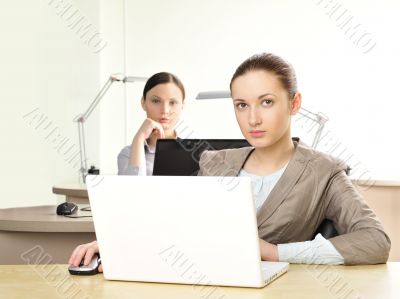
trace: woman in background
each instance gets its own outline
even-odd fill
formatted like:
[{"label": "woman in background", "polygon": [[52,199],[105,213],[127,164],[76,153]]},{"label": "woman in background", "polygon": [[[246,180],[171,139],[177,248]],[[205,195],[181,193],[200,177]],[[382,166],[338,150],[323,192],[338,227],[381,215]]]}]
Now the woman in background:
[{"label": "woman in background", "polygon": [[[133,138],[132,144],[123,148],[118,156],[118,175],[152,175],[156,142],[160,138],[177,138],[177,134],[175,128],[181,114],[184,105],[185,91],[183,84],[175,75],[167,72],[161,72],[153,75],[146,82],[141,100],[141,105],[147,116]],[[73,252],[69,260],[70,265],[78,266],[83,259],[84,265],[88,265],[95,254],[99,252],[97,241],[77,246]],[[98,270],[102,273],[102,265],[100,265]]]},{"label": "woman in background", "polygon": [[147,117],[144,121],[134,137],[131,145],[123,148],[118,156],[118,175],[152,175],[156,142],[158,138],[177,138],[177,134],[175,128],[181,114],[183,107],[185,95],[185,89],[178,77],[170,73],[165,72],[161,72],[155,74],[149,78],[145,85],[141,102],[142,108],[146,113]]}]

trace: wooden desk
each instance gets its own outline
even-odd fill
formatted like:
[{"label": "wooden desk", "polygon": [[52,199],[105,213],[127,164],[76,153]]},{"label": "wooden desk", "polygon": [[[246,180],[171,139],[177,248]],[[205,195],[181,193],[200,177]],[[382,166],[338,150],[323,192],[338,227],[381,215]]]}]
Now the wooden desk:
[{"label": "wooden desk", "polygon": [[[381,221],[387,233],[391,239],[392,244],[389,259],[391,261],[400,261],[400,237],[397,235],[400,228],[400,217],[398,217],[400,210],[400,181],[370,181],[354,180],[352,181]],[[89,203],[86,187],[84,184],[61,184],[53,187],[53,193],[66,196],[66,201],[70,201],[78,203]]]},{"label": "wooden desk", "polygon": [[87,204],[89,203],[88,194],[86,186],[86,184],[59,184],[61,185],[57,185],[53,186],[52,190],[54,194],[63,195],[65,196],[67,202],[72,202],[80,204]]},{"label": "wooden desk", "polygon": [[209,287],[186,285],[106,281],[101,274],[93,276],[69,276],[66,265],[49,265],[45,266],[35,265],[4,265],[0,266],[0,298],[125,298],[168,298],[203,299],[238,298],[242,299],[263,298],[293,298],[300,299],[305,298],[309,299],[318,298],[357,299],[355,298],[374,299],[380,298],[389,299],[400,298],[400,263],[390,263],[385,265],[367,266],[325,266],[291,265],[288,272],[268,286],[262,289],[223,287]]},{"label": "wooden desk", "polygon": [[[0,209],[0,246],[1,250],[0,259],[0,264],[22,264],[21,254],[37,245],[41,246],[52,258],[53,263],[65,263],[73,250],[77,245],[89,242],[95,240],[94,226],[91,218],[78,218],[74,219],[56,215],[56,206],[39,206],[37,207],[14,208],[8,209]],[[90,212],[85,212],[79,211],[77,215],[90,215]]]}]

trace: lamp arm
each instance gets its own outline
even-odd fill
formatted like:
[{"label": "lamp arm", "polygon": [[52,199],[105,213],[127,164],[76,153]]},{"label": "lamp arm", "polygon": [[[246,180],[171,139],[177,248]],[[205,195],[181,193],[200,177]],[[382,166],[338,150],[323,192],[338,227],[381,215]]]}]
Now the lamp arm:
[{"label": "lamp arm", "polygon": [[81,122],[85,122],[89,117],[98,104],[110,87],[114,81],[112,77],[113,76],[111,76],[104,85],[96,96],[95,98],[87,109],[84,114],[81,115]]},{"label": "lamp arm", "polygon": [[80,114],[75,117],[74,121],[77,122],[78,128],[79,143],[80,153],[80,171],[84,184],[86,181],[86,177],[88,169],[87,167],[87,163],[86,146],[84,124],[105,94],[111,86],[113,82],[118,81],[122,81],[124,78],[117,74],[118,75],[111,75],[89,106],[84,114]]},{"label": "lamp arm", "polygon": [[118,73],[110,76],[107,81],[100,90],[94,99],[84,113],[76,116],[73,121],[78,123],[79,148],[80,152],[81,166],[80,171],[84,184],[86,181],[86,176],[88,173],[86,152],[85,129],[85,123],[94,110],[106,93],[113,83],[117,81],[125,83],[128,82],[147,81],[148,77],[125,76],[124,74]]},{"label": "lamp arm", "polygon": [[80,171],[84,184],[86,181],[86,175],[88,174],[85,137],[84,124],[106,93],[111,86],[113,82],[117,82],[116,81],[125,83],[128,82],[147,81],[148,77],[126,76],[120,73],[118,73],[110,76],[104,85],[98,93],[85,112],[76,116],[73,121],[78,123],[78,130],[81,166]]},{"label": "lamp arm", "polygon": [[128,82],[130,83],[143,81],[147,81],[149,79],[146,77],[132,76],[128,76],[122,79],[124,80],[121,80],[125,83]]},{"label": "lamp arm", "polygon": [[312,148],[316,148],[318,144],[319,143],[323,128],[324,128],[325,123],[320,124],[320,125],[317,131],[312,144]]},{"label": "lamp arm", "polygon": [[81,167],[80,168],[80,172],[82,176],[82,180],[85,184],[86,181],[87,169],[87,160],[85,143],[84,124],[84,122],[77,121],[78,127],[79,144],[80,152],[80,163]]},{"label": "lamp arm", "polygon": [[231,98],[231,94],[230,91],[222,90],[224,91],[219,90],[221,91],[211,91],[199,92],[196,97],[196,100],[211,99],[212,99]]},{"label": "lamp arm", "polygon": [[325,124],[328,120],[328,118],[324,115],[321,113],[314,113],[302,107],[301,107],[298,112],[301,115],[319,124]]}]

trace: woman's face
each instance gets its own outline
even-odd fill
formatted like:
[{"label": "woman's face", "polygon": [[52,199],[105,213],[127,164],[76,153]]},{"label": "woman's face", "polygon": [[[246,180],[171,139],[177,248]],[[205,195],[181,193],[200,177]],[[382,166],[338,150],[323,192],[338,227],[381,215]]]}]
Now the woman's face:
[{"label": "woman's face", "polygon": [[180,89],[173,83],[166,83],[164,84],[159,84],[155,86],[147,92],[145,100],[142,97],[142,108],[146,111],[147,117],[161,124],[165,131],[173,131],[178,120],[182,110],[183,106],[183,95]]},{"label": "woman's face", "polygon": [[284,137],[290,138],[290,129],[291,115],[294,115],[300,107],[301,101],[300,94],[297,94],[291,102],[289,99],[288,93],[283,87],[275,74],[261,70],[248,71],[243,75],[238,77],[233,81],[231,90],[235,113],[239,125],[242,133],[249,143],[256,148],[262,148],[272,146]]}]

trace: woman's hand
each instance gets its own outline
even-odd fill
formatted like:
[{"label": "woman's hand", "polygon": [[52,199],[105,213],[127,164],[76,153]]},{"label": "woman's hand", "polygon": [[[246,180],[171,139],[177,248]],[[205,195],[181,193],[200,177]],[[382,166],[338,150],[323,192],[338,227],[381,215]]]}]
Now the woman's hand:
[{"label": "woman's hand", "polygon": [[141,140],[146,140],[153,134],[157,134],[159,139],[160,138],[165,138],[165,133],[163,128],[161,124],[149,118],[145,119],[135,136],[135,138],[139,138]]},{"label": "woman's hand", "polygon": [[[84,258],[84,265],[88,265],[91,261],[94,255],[99,252],[97,241],[93,241],[93,242],[85,244],[80,245],[76,247],[71,256],[68,262],[70,265],[79,266],[83,258]],[[103,272],[102,265],[100,265],[98,269],[99,272]]]},{"label": "woman's hand", "polygon": [[276,245],[269,243],[259,238],[260,244],[261,259],[264,261],[272,261],[276,262],[279,261],[278,250]]}]

